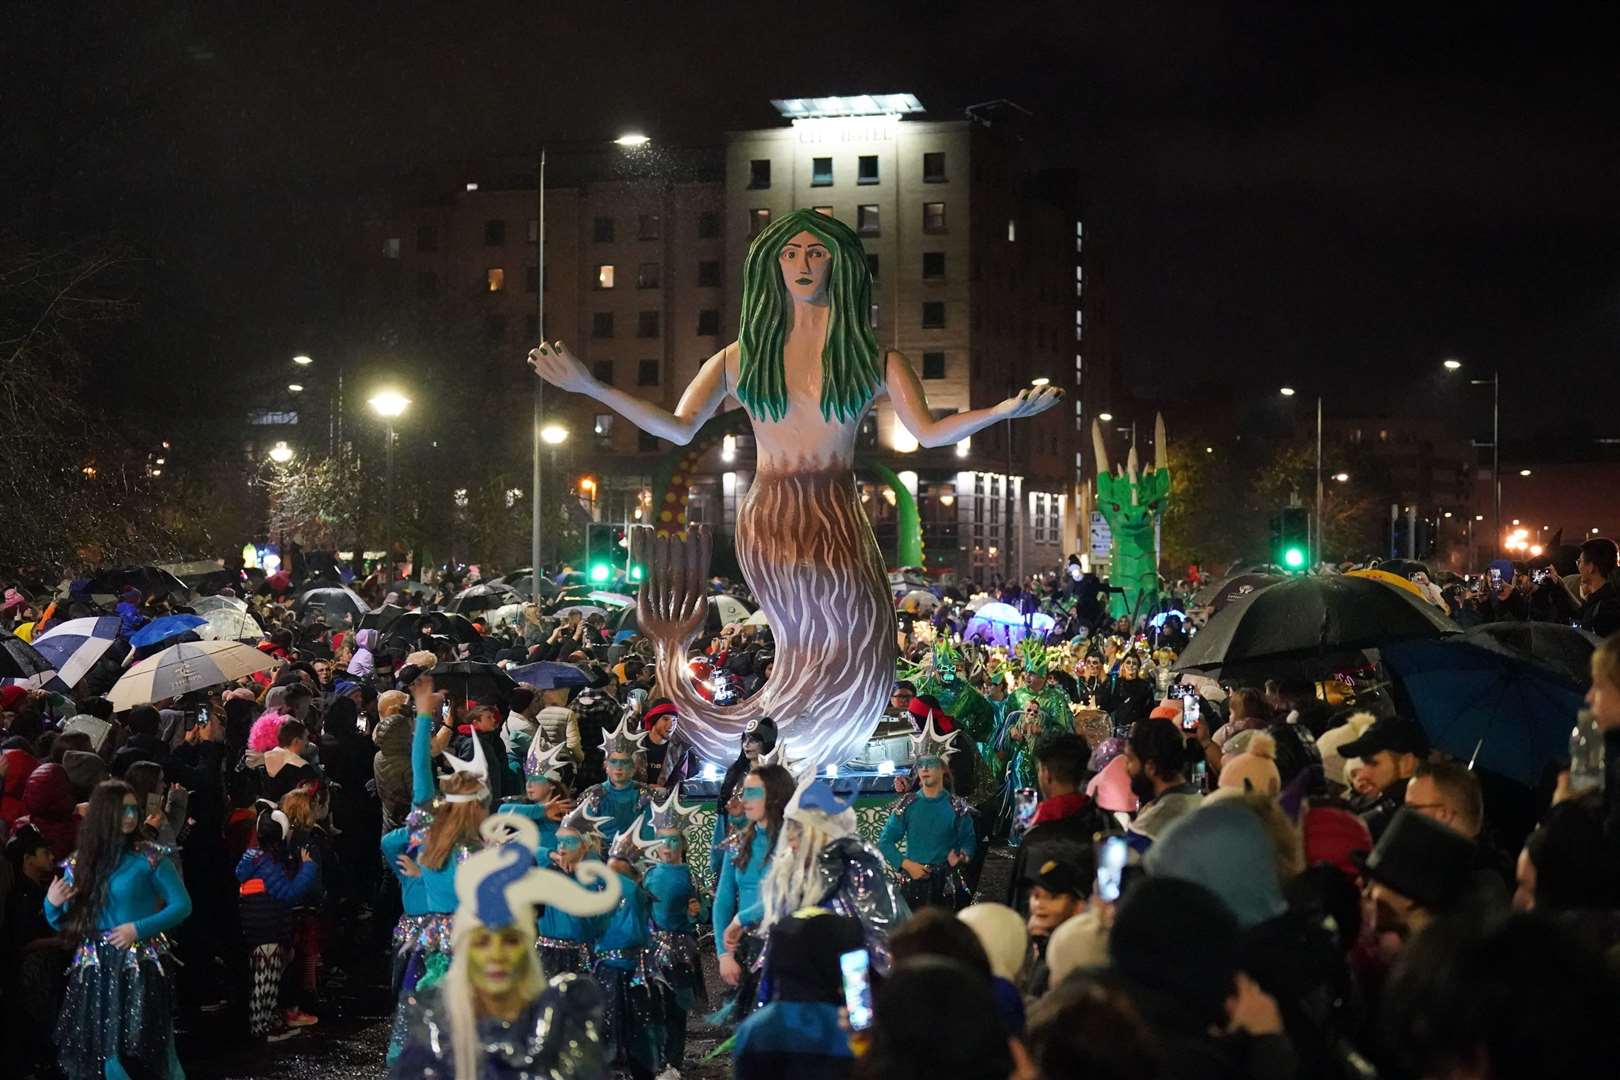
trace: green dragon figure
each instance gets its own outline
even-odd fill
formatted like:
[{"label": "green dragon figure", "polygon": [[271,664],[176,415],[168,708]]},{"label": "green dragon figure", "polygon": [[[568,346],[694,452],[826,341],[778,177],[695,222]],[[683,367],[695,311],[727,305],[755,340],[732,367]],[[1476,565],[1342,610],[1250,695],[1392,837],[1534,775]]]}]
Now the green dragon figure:
[{"label": "green dragon figure", "polygon": [[1097,470],[1096,507],[1111,528],[1112,542],[1110,585],[1124,591],[1110,593],[1110,613],[1113,617],[1128,616],[1135,621],[1156,611],[1158,596],[1158,576],[1155,525],[1170,503],[1171,476],[1167,461],[1167,444],[1162,414],[1155,418],[1154,462],[1139,471],[1134,439],[1123,471],[1116,464],[1112,473],[1100,426],[1094,419],[1092,433]]}]

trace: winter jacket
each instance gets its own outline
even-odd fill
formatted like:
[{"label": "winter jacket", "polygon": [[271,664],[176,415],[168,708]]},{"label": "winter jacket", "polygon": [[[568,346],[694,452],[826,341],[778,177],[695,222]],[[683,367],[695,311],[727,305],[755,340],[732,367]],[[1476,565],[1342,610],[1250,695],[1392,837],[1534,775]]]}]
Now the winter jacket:
[{"label": "winter jacket", "polygon": [[113,756],[108,769],[113,777],[122,778],[132,764],[139,762],[151,762],[162,766],[167,779],[171,756],[170,747],[157,736],[141,735],[136,734],[129,737]]},{"label": "winter jacket", "polygon": [[385,831],[402,826],[412,807],[412,768],[410,754],[413,718],[407,713],[399,713],[382,719],[371,736],[378,749],[373,759],[373,774],[382,808]]},{"label": "winter jacket", "polygon": [[1042,802],[1030,827],[1023,837],[1015,853],[1013,870],[1007,885],[1005,903],[1023,915],[1028,915],[1028,895],[1031,885],[1025,876],[1027,867],[1039,868],[1053,858],[1080,867],[1094,867],[1093,843],[1095,835],[1107,831],[1108,824],[1094,802],[1082,792],[1048,799]]},{"label": "winter jacket", "polygon": [[314,859],[299,862],[296,872],[289,872],[284,861],[258,848],[248,848],[236,866],[236,877],[239,883],[239,901],[240,923],[245,943],[251,945],[289,943],[291,935],[288,914],[292,907],[311,902],[319,895],[321,886],[319,863]]},{"label": "winter jacket", "polygon": [[29,777],[38,766],[39,760],[32,754],[22,749],[13,749],[2,752],[8,769],[0,786],[0,819],[9,829],[26,811],[23,795]]},{"label": "winter jacket", "polygon": [[265,753],[263,774],[260,778],[260,789],[262,797],[278,802],[284,795],[305,783],[317,782],[323,778],[320,770],[300,756],[285,748],[279,747]]},{"label": "winter jacket", "polygon": [[120,636],[127,638],[150,620],[140,612],[137,605],[126,600],[119,602],[116,606],[116,612],[121,621]]},{"label": "winter jacket", "polygon": [[31,823],[39,830],[51,847],[53,858],[64,859],[76,849],[79,824],[76,811],[74,788],[66,772],[60,765],[48,762],[35,767],[24,788],[23,800],[27,813],[17,824]]},{"label": "winter jacket", "polygon": [[377,630],[367,628],[357,632],[355,640],[355,652],[347,667],[347,673],[364,678],[371,678],[375,669],[374,649],[378,638]]}]

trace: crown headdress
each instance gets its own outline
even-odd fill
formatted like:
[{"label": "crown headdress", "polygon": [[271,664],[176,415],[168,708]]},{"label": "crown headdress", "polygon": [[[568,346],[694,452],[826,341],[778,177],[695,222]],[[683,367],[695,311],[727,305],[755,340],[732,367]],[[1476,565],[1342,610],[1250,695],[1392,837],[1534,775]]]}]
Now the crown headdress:
[{"label": "crown headdress", "polygon": [[633,864],[649,849],[657,846],[662,842],[656,838],[646,841],[640,839],[640,834],[647,821],[646,814],[641,814],[627,828],[615,837],[609,849],[609,859],[620,859]]},{"label": "crown headdress", "polygon": [[957,751],[953,744],[959,732],[955,730],[942,735],[936,730],[932,716],[925,721],[922,731],[910,738],[913,761],[931,756],[944,760]]},{"label": "crown headdress", "polygon": [[1017,651],[1023,669],[1026,673],[1044,675],[1048,672],[1049,659],[1046,647],[1042,641],[1031,635],[1020,640],[1017,646]]},{"label": "crown headdress", "polygon": [[526,755],[524,768],[525,776],[530,778],[545,777],[556,779],[560,778],[565,756],[569,752],[566,742],[560,742],[553,746],[545,747],[537,740],[531,744]]},{"label": "crown headdress", "polygon": [[678,791],[672,789],[663,803],[654,802],[651,806],[651,825],[656,830],[679,830],[683,828],[684,819],[698,812],[698,807],[687,807],[680,804]]},{"label": "crown headdress", "polygon": [[611,816],[597,816],[589,812],[586,801],[582,800],[577,806],[559,821],[559,828],[566,828],[586,836],[601,835],[601,825],[611,820]]},{"label": "crown headdress", "polygon": [[600,745],[605,757],[617,753],[632,755],[639,751],[646,736],[644,732],[636,731],[631,728],[632,717],[627,711],[620,719],[616,727],[604,731]]}]

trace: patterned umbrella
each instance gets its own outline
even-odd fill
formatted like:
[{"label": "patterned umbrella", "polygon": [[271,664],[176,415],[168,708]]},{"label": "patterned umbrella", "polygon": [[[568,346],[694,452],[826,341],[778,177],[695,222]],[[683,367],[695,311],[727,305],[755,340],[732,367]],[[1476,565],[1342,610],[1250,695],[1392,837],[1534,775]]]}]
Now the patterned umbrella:
[{"label": "patterned umbrella", "polygon": [[180,696],[189,692],[232,682],[249,675],[275,668],[281,661],[246,644],[232,641],[198,641],[178,644],[143,660],[128,670],[107,695],[118,711]]},{"label": "patterned umbrella", "polygon": [[8,632],[0,631],[0,677],[12,682],[37,688],[42,686],[56,675],[48,661],[29,643]]},{"label": "patterned umbrella", "polygon": [[75,619],[58,624],[34,640],[34,648],[53,666],[64,691],[76,687],[89,671],[118,640],[122,621],[116,615]]}]

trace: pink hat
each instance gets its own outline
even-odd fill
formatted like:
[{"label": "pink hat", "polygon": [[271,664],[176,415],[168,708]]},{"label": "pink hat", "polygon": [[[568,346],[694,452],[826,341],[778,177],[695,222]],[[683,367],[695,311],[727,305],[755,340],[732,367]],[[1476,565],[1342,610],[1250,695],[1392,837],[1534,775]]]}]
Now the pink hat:
[{"label": "pink hat", "polygon": [[9,588],[5,590],[3,602],[0,602],[0,611],[8,611],[20,607],[26,606],[28,600],[15,588]]},{"label": "pink hat", "polygon": [[1225,758],[1217,787],[1251,790],[1275,797],[1281,787],[1280,773],[1275,760],[1276,745],[1274,738],[1267,732],[1256,730],[1250,736],[1243,752]]},{"label": "pink hat", "polygon": [[1131,788],[1126,758],[1123,754],[1114,758],[1088,782],[1086,792],[1104,811],[1135,813],[1138,801]]}]

